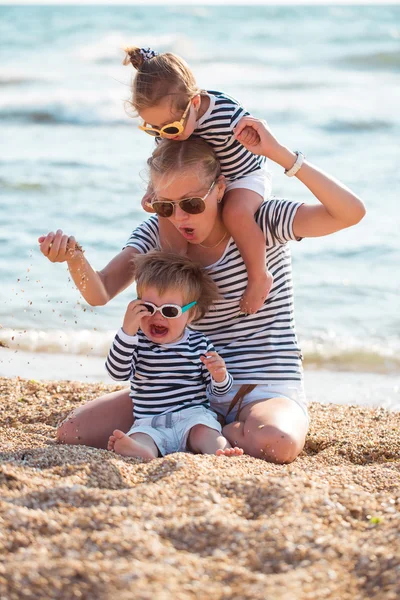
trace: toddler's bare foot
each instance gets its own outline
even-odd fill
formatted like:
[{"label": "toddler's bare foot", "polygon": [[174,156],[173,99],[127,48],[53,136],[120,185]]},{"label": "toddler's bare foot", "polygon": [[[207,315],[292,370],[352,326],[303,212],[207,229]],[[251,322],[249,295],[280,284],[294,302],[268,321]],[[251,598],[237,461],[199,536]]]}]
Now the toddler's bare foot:
[{"label": "toddler's bare foot", "polygon": [[271,289],[273,282],[273,276],[268,270],[259,277],[255,278],[249,278],[247,287],[240,303],[240,308],[242,312],[249,314],[254,314],[262,307]]},{"label": "toddler's bare foot", "polygon": [[151,450],[140,444],[121,431],[119,430],[114,430],[113,435],[109,437],[107,449],[123,456],[147,459],[153,459],[155,457]]},{"label": "toddler's bare foot", "polygon": [[242,448],[234,447],[232,448],[220,449],[216,451],[216,455],[219,456],[238,456],[243,455],[244,452]]}]

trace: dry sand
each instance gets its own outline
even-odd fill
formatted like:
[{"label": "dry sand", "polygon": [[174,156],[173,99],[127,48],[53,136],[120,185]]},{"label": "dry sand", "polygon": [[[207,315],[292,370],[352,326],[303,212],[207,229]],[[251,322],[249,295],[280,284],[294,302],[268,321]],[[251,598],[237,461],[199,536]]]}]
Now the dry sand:
[{"label": "dry sand", "polygon": [[149,462],[119,457],[109,452],[86,447],[56,445],[55,425],[79,404],[117,387],[66,382],[41,382],[0,378],[1,402],[1,463],[0,596],[2,600],[29,599],[145,600],[218,599],[253,600],[352,599],[399,599],[400,591],[400,414],[349,406],[311,405],[312,423],[305,450],[292,465],[278,466],[249,457],[223,458],[177,454]]}]

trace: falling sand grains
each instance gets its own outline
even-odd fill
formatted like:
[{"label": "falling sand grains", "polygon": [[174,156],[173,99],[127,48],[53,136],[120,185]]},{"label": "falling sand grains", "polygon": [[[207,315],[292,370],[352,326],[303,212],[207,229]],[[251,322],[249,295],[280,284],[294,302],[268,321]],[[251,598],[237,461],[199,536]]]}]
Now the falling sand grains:
[{"label": "falling sand grains", "polygon": [[311,405],[311,426],[304,451],[293,464],[280,466],[246,456],[234,458],[178,454],[146,462],[83,446],[69,446],[56,444],[56,427],[75,407],[117,388],[113,386],[64,382],[42,382],[0,378],[1,402],[0,522],[1,528],[0,598],[9,600],[50,598],[54,599],[117,600],[164,600],[201,599],[224,600],[307,599],[355,600],[359,599],[394,600],[400,597],[400,414],[349,406]]}]

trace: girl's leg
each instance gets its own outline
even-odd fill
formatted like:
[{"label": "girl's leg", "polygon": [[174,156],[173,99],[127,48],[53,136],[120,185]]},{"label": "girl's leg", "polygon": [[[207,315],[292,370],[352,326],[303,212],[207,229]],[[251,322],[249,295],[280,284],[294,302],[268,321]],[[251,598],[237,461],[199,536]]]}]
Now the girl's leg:
[{"label": "girl's leg", "polygon": [[308,428],[308,420],[300,406],[293,401],[286,398],[272,398],[272,399],[256,401],[244,407],[240,414],[240,421],[228,424],[223,429],[223,433],[232,444],[242,447],[245,453],[257,458],[262,458],[270,462],[281,463],[291,463],[303,449]]},{"label": "girl's leg", "polygon": [[188,243],[171,222],[166,218],[159,217],[159,229],[161,246],[164,251],[169,252],[174,252],[182,255],[186,255],[187,251]]},{"label": "girl's leg", "polygon": [[106,449],[109,437],[115,428],[124,431],[128,431],[131,427],[133,423],[133,410],[132,401],[129,395],[129,389],[114,392],[103,396],[75,409],[59,426],[57,432],[58,442],[66,444],[79,444]]},{"label": "girl's leg", "polygon": [[188,445],[191,450],[196,453],[207,454],[213,454],[229,456],[244,454],[242,448],[232,448],[227,439],[220,433],[216,430],[202,424],[193,426],[189,433],[188,440]]},{"label": "girl's leg", "polygon": [[266,244],[264,236],[254,219],[254,215],[264,199],[257,193],[247,189],[232,189],[225,194],[223,204],[223,220],[226,227],[234,239],[245,263],[248,276],[248,284],[240,305],[242,311],[251,314],[257,312],[263,304],[272,286],[273,280],[271,273],[267,270],[265,262],[265,254]]},{"label": "girl's leg", "polygon": [[140,458],[145,459],[153,459],[158,457],[158,449],[155,443],[151,437],[143,432],[139,433],[128,435],[119,430],[114,430],[113,434],[109,438],[107,449],[123,456]]}]

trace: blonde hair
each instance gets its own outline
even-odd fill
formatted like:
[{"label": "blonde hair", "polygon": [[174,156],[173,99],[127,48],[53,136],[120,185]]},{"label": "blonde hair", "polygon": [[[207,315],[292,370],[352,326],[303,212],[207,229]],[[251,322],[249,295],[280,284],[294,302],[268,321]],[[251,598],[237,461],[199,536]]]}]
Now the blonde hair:
[{"label": "blonde hair", "polygon": [[189,310],[189,314],[193,317],[193,322],[201,319],[220,295],[216,284],[207,273],[203,267],[193,262],[188,258],[177,254],[160,251],[151,251],[143,255],[136,255],[133,260],[135,269],[135,275],[138,297],[142,295],[146,288],[153,287],[161,294],[176,288],[182,292],[185,305],[196,300],[197,304]]},{"label": "blonde hair", "polygon": [[151,181],[155,175],[175,177],[188,170],[195,169],[197,174],[202,167],[204,176],[211,181],[217,179],[221,172],[220,163],[213,148],[202,138],[192,137],[183,141],[178,144],[172,140],[162,139],[157,145],[152,154],[147,161],[149,168]]},{"label": "blonde hair", "polygon": [[124,66],[130,64],[138,71],[132,83],[132,98],[130,102],[131,106],[139,113],[141,109],[156,106],[164,97],[171,96],[174,107],[178,110],[184,110],[189,100],[200,92],[193,74],[186,62],[177,55],[170,53],[155,54],[149,48],[147,52],[151,57],[147,56],[143,49],[133,46],[124,48],[126,54],[123,62]]}]

